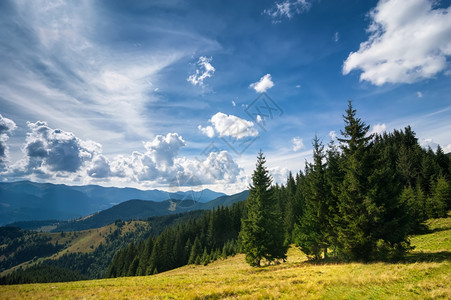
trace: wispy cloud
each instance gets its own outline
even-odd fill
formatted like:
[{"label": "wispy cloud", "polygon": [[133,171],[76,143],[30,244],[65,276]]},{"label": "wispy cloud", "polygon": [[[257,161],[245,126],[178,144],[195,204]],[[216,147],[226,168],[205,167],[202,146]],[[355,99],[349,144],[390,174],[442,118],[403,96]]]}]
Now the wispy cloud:
[{"label": "wispy cloud", "polygon": [[[159,95],[155,92],[161,78],[160,73],[167,67],[188,56],[199,47],[212,48],[211,42],[203,37],[197,37],[195,33],[185,34],[165,28],[164,33],[165,39],[156,45],[129,43],[116,43],[113,48],[109,39],[113,32],[126,30],[127,25],[117,24],[105,11],[99,12],[99,6],[87,1],[74,3],[61,1],[16,1],[10,10],[1,14],[3,27],[0,33],[1,44],[10,50],[0,52],[0,62],[2,66],[0,85],[0,98],[21,114],[23,119],[34,120],[46,120],[48,123],[106,143],[121,137],[140,139],[149,139],[160,129],[151,126],[158,126],[158,120],[167,119],[161,113],[152,115],[153,111],[149,109],[159,101]],[[173,47],[170,35],[176,35],[179,40],[187,40],[187,48]],[[142,24],[148,36],[158,37],[164,34],[156,27],[148,28]],[[98,24],[108,24],[107,28]]]},{"label": "wispy cloud", "polygon": [[210,58],[203,56],[202,56],[198,58],[197,64],[199,68],[195,70],[195,73],[191,75],[187,78],[187,81],[191,83],[193,85],[198,85],[203,86],[204,84],[204,80],[207,78],[212,77],[215,71],[215,69],[210,62],[212,61],[212,60],[211,56]]},{"label": "wispy cloud", "polygon": [[367,30],[370,35],[368,41],[361,43],[360,48],[357,52],[351,52],[343,65],[343,74],[347,74],[354,70],[362,70],[359,80],[366,81],[378,86],[388,83],[411,83],[435,76],[439,72],[445,71],[449,66],[447,59],[451,54],[451,7],[436,9],[432,9],[432,1],[424,0],[404,1],[389,0],[385,1],[379,1],[378,5],[370,12],[371,24]]},{"label": "wispy cloud", "polygon": [[274,23],[279,23],[282,19],[286,18],[290,19],[294,16],[303,13],[307,11],[311,8],[311,3],[307,0],[287,0],[280,2],[276,2],[272,8],[263,10],[263,13],[269,15],[272,19]]}]

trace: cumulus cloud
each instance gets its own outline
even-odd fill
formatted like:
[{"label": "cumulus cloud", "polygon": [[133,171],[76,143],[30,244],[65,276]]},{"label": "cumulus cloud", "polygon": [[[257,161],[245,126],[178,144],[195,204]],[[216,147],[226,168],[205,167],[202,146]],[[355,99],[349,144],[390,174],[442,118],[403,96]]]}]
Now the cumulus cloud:
[{"label": "cumulus cloud", "polygon": [[286,18],[290,19],[294,16],[305,12],[309,10],[311,6],[310,2],[306,0],[286,0],[282,2],[276,2],[272,8],[263,11],[263,13],[269,15],[272,19],[274,23],[279,23],[282,19]]},{"label": "cumulus cloud", "polygon": [[36,123],[26,122],[31,132],[27,133],[26,141],[22,149],[24,153],[25,157],[14,165],[12,167],[15,173],[21,173],[24,175],[37,174],[49,176],[52,174],[57,174],[63,176],[68,173],[74,173],[80,170],[85,163],[90,161],[98,154],[102,151],[100,145],[92,141],[84,141],[76,137],[73,133],[64,131],[60,129],[51,129],[46,122],[37,121]]},{"label": "cumulus cloud", "polygon": [[274,86],[274,84],[273,82],[270,74],[267,74],[262,77],[261,77],[259,81],[251,84],[250,85],[249,87],[254,89],[257,93],[263,93]]},{"label": "cumulus cloud", "polygon": [[88,176],[95,178],[106,178],[112,175],[110,164],[107,158],[102,155],[100,155],[93,159],[91,164],[87,171]]},{"label": "cumulus cloud", "polygon": [[168,133],[166,136],[158,135],[153,141],[144,143],[144,146],[147,150],[147,154],[156,162],[160,165],[170,166],[174,164],[174,159],[178,154],[180,148],[185,146],[186,144],[182,137],[175,133]]},{"label": "cumulus cloud", "polygon": [[196,69],[195,73],[191,75],[187,78],[187,81],[191,83],[193,85],[198,85],[203,86],[204,82],[205,79],[213,76],[215,69],[211,64],[212,58],[204,57],[206,56],[202,56],[198,58],[197,64],[200,68]]},{"label": "cumulus cloud", "polygon": [[343,66],[343,75],[347,74],[354,70],[361,69],[360,80],[370,82],[375,85],[382,85],[386,83],[413,83],[426,78],[430,78],[447,68],[447,59],[451,54],[451,7],[436,9],[432,9],[433,2],[428,0],[413,0],[409,1],[395,0],[381,0],[369,14],[372,21],[367,31],[370,35],[368,41],[361,43],[358,51],[350,53]]},{"label": "cumulus cloud", "polygon": [[232,183],[243,178],[243,170],[240,168],[227,151],[211,152],[203,160],[193,158],[179,157],[178,155],[181,148],[186,146],[186,143],[181,136],[176,133],[169,133],[166,135],[158,135],[151,141],[143,143],[146,152],[134,151],[129,157],[118,156],[110,161],[102,155],[97,156],[91,163],[90,167],[87,171],[88,175],[94,178],[99,178],[116,177],[135,182],[150,182],[156,184],[164,184],[182,186],[188,186],[223,183]]},{"label": "cumulus cloud", "polygon": [[0,169],[3,168],[3,167],[7,160],[8,154],[8,147],[7,143],[6,143],[9,138],[9,134],[14,130],[16,129],[16,125],[15,122],[10,119],[3,117],[0,113]]},{"label": "cumulus cloud", "polygon": [[[178,152],[178,148],[184,146],[183,139],[176,134],[171,134],[172,136],[168,139],[168,134],[165,138],[157,137],[151,143],[153,147],[148,148],[148,143],[145,143],[147,151],[143,153],[136,151],[129,157],[116,157],[113,161],[109,163],[110,172],[110,176],[122,176],[129,180],[140,182],[151,182],[159,184],[164,184],[182,186],[186,186],[225,183],[232,183],[243,178],[243,169],[239,167],[227,151],[211,152],[203,159],[190,158],[177,156]],[[102,171],[105,166],[101,166]],[[167,154],[168,148],[171,148]]]},{"label": "cumulus cloud", "polygon": [[248,137],[254,137],[258,135],[258,131],[254,127],[254,123],[250,121],[245,120],[233,115],[228,115],[221,112],[218,112],[210,118],[209,123],[211,123],[211,126],[203,127],[199,125],[198,127],[201,132],[211,138],[216,134],[220,137],[232,137],[238,139],[242,139]]},{"label": "cumulus cloud", "polygon": [[370,134],[380,134],[386,131],[386,124],[382,123],[384,124],[377,124],[373,126],[372,127],[372,131],[371,129]]},{"label": "cumulus cloud", "polygon": [[[102,153],[102,146],[94,141],[80,139],[71,132],[51,128],[46,122],[39,121],[27,123],[29,129],[22,150],[24,157],[7,168],[2,174],[9,178],[53,181],[67,183],[117,183],[121,182],[128,185],[135,183],[141,186],[150,185],[159,186],[171,184],[176,181],[188,186],[199,185],[224,185],[244,182],[246,178],[244,171],[233,159],[227,151],[210,152],[201,159],[183,157],[179,156],[180,150],[187,145],[185,141],[178,133],[168,133],[164,135],[158,135],[152,140],[142,143],[144,151],[134,151],[129,155],[119,155],[115,157],[108,157]],[[16,126],[13,121],[0,116],[0,133],[2,141],[7,139],[6,134],[12,131]],[[212,118],[214,124],[220,129],[224,122],[219,114],[216,118]],[[248,134],[251,129],[239,128],[238,137]],[[236,122],[238,117],[223,115],[229,119]],[[230,134],[234,132],[225,130],[222,134]]]},{"label": "cumulus cloud", "polygon": [[192,178],[196,178],[203,184],[212,184],[221,182],[226,183],[234,183],[240,181],[245,177],[243,169],[239,167],[230,154],[226,151],[220,151],[216,152],[210,152],[204,160],[194,159],[189,159],[183,158],[178,161],[185,171],[185,176],[188,175]]},{"label": "cumulus cloud", "polygon": [[199,125],[198,128],[202,133],[210,138],[213,138],[215,135],[215,131],[213,127],[211,126],[201,127],[203,126]]},{"label": "cumulus cloud", "polygon": [[295,137],[291,140],[292,144],[292,150],[296,152],[297,151],[303,148],[304,148],[303,139],[302,139],[299,137]]}]

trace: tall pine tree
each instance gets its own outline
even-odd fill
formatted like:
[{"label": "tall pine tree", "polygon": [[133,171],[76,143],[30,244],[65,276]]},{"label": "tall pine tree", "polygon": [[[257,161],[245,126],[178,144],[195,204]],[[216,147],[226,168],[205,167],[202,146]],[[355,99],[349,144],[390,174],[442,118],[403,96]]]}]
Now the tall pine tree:
[{"label": "tall pine tree", "polygon": [[321,259],[321,252],[324,252],[324,257],[327,258],[327,250],[329,246],[330,223],[329,220],[329,203],[331,199],[330,189],[326,177],[326,169],[324,147],[316,135],[313,142],[313,163],[306,166],[305,193],[304,204],[301,216],[295,226],[293,235],[295,244],[301,248],[304,253],[317,259]]},{"label": "tall pine tree", "polygon": [[281,215],[276,202],[273,196],[273,190],[271,187],[272,179],[265,165],[266,161],[261,150],[257,158],[256,168],[252,176],[252,183],[249,188],[249,196],[246,202],[247,216],[242,221],[242,228],[240,233],[242,245],[242,249],[246,255],[246,261],[252,266],[260,266],[263,259],[265,259],[269,262],[279,259],[286,259],[286,254],[288,247],[284,242],[284,229]]},{"label": "tall pine tree", "polygon": [[365,259],[372,250],[371,234],[368,230],[370,221],[366,212],[364,203],[368,189],[368,179],[371,175],[370,142],[373,136],[368,136],[369,126],[356,117],[356,112],[350,100],[344,117],[345,125],[344,131],[341,131],[343,138],[339,138],[344,156],[344,160],[342,163],[344,178],[340,186],[340,193],[338,199],[339,214],[336,223],[337,241],[342,257],[353,259]]}]

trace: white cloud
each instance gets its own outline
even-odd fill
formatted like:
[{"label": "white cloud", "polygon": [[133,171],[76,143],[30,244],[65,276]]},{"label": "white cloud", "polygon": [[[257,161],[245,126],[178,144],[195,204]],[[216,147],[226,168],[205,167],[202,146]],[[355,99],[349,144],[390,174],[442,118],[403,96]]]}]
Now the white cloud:
[{"label": "white cloud", "polygon": [[446,145],[448,146],[443,147],[444,154],[445,153],[451,153],[451,144]]},{"label": "white cloud", "polygon": [[263,11],[263,13],[269,15],[273,19],[273,23],[279,23],[282,19],[286,18],[291,19],[295,15],[300,14],[309,10],[311,6],[310,2],[306,0],[286,0],[282,2],[276,2],[272,8]]},{"label": "white cloud", "polygon": [[423,97],[423,93],[419,91],[417,91],[417,96],[418,98],[422,98]]},{"label": "white cloud", "polygon": [[431,138],[423,138],[419,140],[419,143],[421,147],[426,148],[430,147],[431,148],[434,150],[437,148],[438,144]]},{"label": "white cloud", "polygon": [[0,171],[4,166],[8,159],[8,153],[9,147],[8,149],[7,141],[9,138],[8,134],[9,134],[16,129],[16,125],[14,121],[10,119],[3,117],[0,113]]},{"label": "white cloud", "polygon": [[232,100],[232,104],[235,108],[236,106],[236,102]]},{"label": "white cloud", "polygon": [[232,137],[238,139],[242,139],[248,137],[254,137],[258,135],[258,131],[254,127],[254,123],[250,121],[245,120],[233,115],[228,115],[221,112],[218,112],[210,118],[209,122],[213,126],[202,127],[200,124],[198,127],[201,132],[211,138],[212,138],[216,132],[220,138],[225,136]]},{"label": "white cloud", "polygon": [[301,85],[297,84],[299,85],[296,85],[296,88],[301,88]]},{"label": "white cloud", "polygon": [[[4,171],[0,173],[10,179],[26,179],[59,183],[110,184],[130,186],[134,185],[142,188],[146,186],[166,186],[174,181],[181,182],[185,185],[208,185],[215,188],[226,186],[236,183],[241,187],[246,180],[244,170],[235,162],[230,154],[226,151],[211,152],[202,159],[179,157],[180,149],[186,146],[184,139],[177,133],[169,133],[165,135],[158,135],[151,141],[143,142],[144,152],[134,151],[128,156],[119,155],[110,159],[102,153],[102,146],[94,141],[80,139],[70,132],[49,127],[46,122],[39,121],[34,123],[28,122],[29,131],[22,149],[24,157],[10,166]],[[15,129],[15,125],[13,121],[0,116],[0,131],[2,135]],[[212,118],[219,127],[224,126],[223,121]],[[246,135],[246,128],[240,128],[241,134],[237,136]],[[234,117],[225,115],[228,119],[238,122]]]},{"label": "white cloud", "polygon": [[206,56],[202,56],[198,58],[197,64],[199,67],[199,69],[196,69],[195,74],[190,75],[187,79],[187,81],[191,83],[193,85],[198,85],[203,86],[204,82],[205,79],[213,76],[215,69],[211,64],[212,58],[204,57]]},{"label": "white cloud", "polygon": [[331,140],[335,140],[337,137],[337,135],[335,131],[331,131],[330,130],[329,135],[331,139]]},{"label": "white cloud", "polygon": [[186,145],[186,144],[182,137],[175,133],[169,133],[165,136],[161,135],[157,135],[153,141],[147,142],[143,144],[147,151],[146,154],[155,162],[159,165],[170,166],[174,165],[174,159],[178,154],[179,150]]},{"label": "white cloud", "polygon": [[26,122],[31,132],[27,133],[26,141],[22,149],[25,157],[11,166],[9,172],[14,176],[18,175],[22,176],[37,175],[40,177],[65,176],[76,173],[82,169],[85,165],[102,152],[101,145],[91,141],[84,141],[76,137],[73,133],[64,131],[60,129],[53,129],[48,126],[46,122],[39,121],[34,123]]},{"label": "white cloud", "polygon": [[277,167],[273,167],[268,170],[273,179],[273,184],[274,184],[278,183],[279,185],[284,184],[286,184],[287,180],[290,170],[286,168]]},{"label": "white cloud", "polygon": [[335,32],[334,37],[333,38],[334,42],[338,42],[340,38],[339,33],[340,32]]},{"label": "white cloud", "polygon": [[202,133],[210,138],[213,138],[215,135],[215,131],[213,127],[211,126],[201,127],[203,126],[199,125],[198,128]]},{"label": "white cloud", "polygon": [[369,134],[380,134],[386,131],[386,124],[382,123],[384,124],[377,124],[373,126],[372,125],[372,129]]},{"label": "white cloud", "polygon": [[357,69],[363,70],[360,76],[360,81],[368,81],[376,85],[381,85],[387,83],[411,83],[432,77],[438,73],[447,70],[447,57],[451,55],[451,7],[440,9],[432,9],[432,1],[424,0],[381,0],[376,7],[369,14],[372,22],[368,29],[370,36],[368,41],[361,43],[358,51],[350,53],[343,66],[343,75]]},{"label": "white cloud", "polygon": [[292,144],[292,150],[295,152],[299,150],[304,148],[303,139],[302,139],[299,137],[295,137],[291,140]]},{"label": "white cloud", "polygon": [[254,89],[257,93],[263,93],[274,86],[274,84],[273,82],[270,74],[267,74],[262,77],[261,77],[259,81],[251,84],[250,85],[249,87]]}]

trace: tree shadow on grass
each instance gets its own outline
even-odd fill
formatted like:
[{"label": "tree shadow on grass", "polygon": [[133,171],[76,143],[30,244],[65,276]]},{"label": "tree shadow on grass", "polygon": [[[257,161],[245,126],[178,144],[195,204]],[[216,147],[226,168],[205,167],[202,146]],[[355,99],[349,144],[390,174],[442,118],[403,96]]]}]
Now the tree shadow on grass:
[{"label": "tree shadow on grass", "polygon": [[438,262],[451,261],[451,251],[440,251],[438,252],[408,252],[404,257],[399,259],[388,260],[379,259],[366,261],[356,260],[342,260],[332,257],[327,259],[315,260],[307,260],[301,264],[308,265],[332,265],[353,263],[354,262],[367,264],[378,263],[396,264],[400,263],[404,263],[408,264],[412,263],[433,262]]},{"label": "tree shadow on grass", "polygon": [[404,259],[403,259],[399,262],[407,263],[428,262],[438,262],[451,261],[451,252],[449,251],[442,251],[438,252],[412,252],[407,254]]}]

